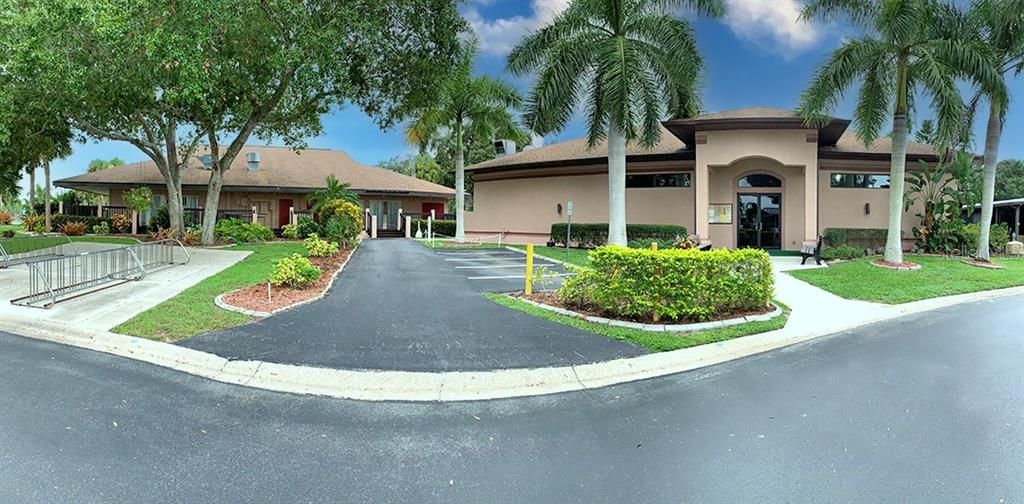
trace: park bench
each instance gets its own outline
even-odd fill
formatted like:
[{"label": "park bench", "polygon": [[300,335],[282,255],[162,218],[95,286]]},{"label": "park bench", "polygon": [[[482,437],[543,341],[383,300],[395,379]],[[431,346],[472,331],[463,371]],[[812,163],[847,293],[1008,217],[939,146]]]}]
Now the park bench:
[{"label": "park bench", "polygon": [[817,265],[821,265],[821,251],[823,243],[823,239],[819,236],[816,242],[804,242],[801,247],[800,254],[802,258],[801,265],[805,264],[807,259],[813,257]]}]

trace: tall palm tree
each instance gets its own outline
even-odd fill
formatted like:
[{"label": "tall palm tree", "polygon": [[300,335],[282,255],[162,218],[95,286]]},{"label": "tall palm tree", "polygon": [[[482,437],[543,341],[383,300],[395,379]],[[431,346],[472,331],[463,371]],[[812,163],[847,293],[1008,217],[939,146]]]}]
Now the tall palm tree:
[{"label": "tall palm tree", "polygon": [[510,110],[520,108],[523,102],[517,91],[506,82],[486,76],[474,77],[472,73],[473,61],[478,51],[476,39],[465,42],[456,68],[443,84],[432,106],[420,111],[407,128],[407,141],[423,148],[445,130],[454,138],[456,228],[455,239],[462,242],[465,236],[464,208],[465,204],[465,140],[468,135],[480,139],[492,140],[498,137],[520,141],[526,136],[517,123]]},{"label": "tall palm tree", "polygon": [[315,190],[307,197],[307,201],[310,205],[310,209],[313,214],[317,215],[321,214],[324,210],[332,201],[339,200],[348,202],[356,205],[360,205],[360,201],[358,195],[349,189],[349,184],[340,182],[333,174],[327,177],[325,187],[319,188]]},{"label": "tall palm tree", "polygon": [[684,117],[696,114],[698,108],[697,85],[703,62],[697,49],[693,30],[686,20],[674,16],[673,11],[681,7],[689,7],[702,14],[715,17],[724,16],[725,9],[721,0],[575,0],[548,25],[523,39],[508,56],[508,69],[519,76],[537,70],[538,76],[528,99],[525,117],[528,126],[541,135],[558,131],[565,126],[578,102],[585,102],[587,116],[588,146],[592,147],[607,139],[609,194],[608,244],[626,245],[625,179],[627,143],[637,142],[647,148],[660,140],[660,121],[668,116]]},{"label": "tall palm tree", "polygon": [[975,0],[969,14],[975,34],[991,51],[992,64],[999,78],[999,87],[993,90],[980,89],[971,101],[971,116],[983,93],[989,103],[984,152],[984,164],[982,185],[981,218],[979,243],[975,256],[980,261],[990,261],[990,233],[993,209],[994,192],[999,145],[1009,101],[1005,86],[1005,79],[1008,74],[1020,75],[1024,68],[1024,0]]},{"label": "tall palm tree", "polygon": [[956,85],[956,77],[967,76],[980,82],[991,83],[995,78],[994,71],[985,64],[985,49],[974,42],[950,35],[949,30],[961,23],[962,15],[954,8],[935,0],[811,0],[802,10],[801,17],[808,20],[846,17],[865,32],[862,36],[848,40],[835,50],[817,71],[811,83],[802,95],[798,113],[811,126],[824,124],[847,88],[859,80],[860,88],[854,116],[861,140],[868,144],[877,139],[887,117],[892,118],[889,212],[885,262],[903,263],[901,236],[908,124],[908,116],[914,108],[914,99],[919,93],[930,98],[938,120],[937,135],[947,143],[958,133],[965,108]]}]

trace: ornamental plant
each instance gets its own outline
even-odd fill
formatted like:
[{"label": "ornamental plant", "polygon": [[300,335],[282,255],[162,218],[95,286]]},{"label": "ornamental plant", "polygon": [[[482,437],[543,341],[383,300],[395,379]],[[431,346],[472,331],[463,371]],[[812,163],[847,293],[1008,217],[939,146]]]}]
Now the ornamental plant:
[{"label": "ornamental plant", "polygon": [[338,252],[339,246],[337,243],[329,242],[320,238],[314,233],[304,240],[304,245],[308,256],[313,257],[329,257],[334,255]]},{"label": "ornamental plant", "polygon": [[123,233],[131,230],[131,217],[127,214],[120,213],[122,214],[115,214],[111,216],[111,220],[110,227],[116,232]]},{"label": "ornamental plant", "polygon": [[125,192],[122,197],[125,205],[130,209],[138,213],[143,213],[151,206],[153,198],[153,192],[147,187],[135,187]]},{"label": "ornamental plant", "polygon": [[278,260],[275,264],[269,279],[270,284],[278,287],[283,286],[295,288],[304,288],[309,286],[318,280],[321,274],[320,270],[315,266],[306,258],[296,253]]},{"label": "ornamental plant", "polygon": [[297,239],[299,236],[299,228],[297,224],[287,224],[282,227],[282,237],[289,239]]}]

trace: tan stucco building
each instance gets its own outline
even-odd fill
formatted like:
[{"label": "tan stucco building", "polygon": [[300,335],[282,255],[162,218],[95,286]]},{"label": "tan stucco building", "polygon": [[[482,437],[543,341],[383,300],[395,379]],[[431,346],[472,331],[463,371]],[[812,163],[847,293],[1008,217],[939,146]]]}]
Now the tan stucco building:
[{"label": "tan stucco building", "polygon": [[[809,128],[789,110],[763,108],[748,108],[665,122],[661,142],[649,149],[629,145],[627,152],[627,223],[678,224],[717,247],[756,247],[798,250],[805,241],[813,241],[828,228],[886,228],[888,214],[890,143],[885,137],[866,147],[848,128],[849,120],[834,119],[821,128]],[[475,184],[473,211],[465,213],[468,232],[479,235],[508,233],[507,239],[540,243],[548,240],[551,224],[567,221],[567,201],[573,201],[573,223],[607,222],[607,148],[603,143],[589,150],[583,138],[501,157],[468,167]],[[927,145],[912,143],[908,146],[907,171],[917,169],[919,159],[932,164],[938,159]],[[904,243],[909,248],[920,208],[911,208],[903,214]]]},{"label": "tan stucco building", "polygon": [[[377,216],[378,227],[383,231],[398,230],[400,214],[417,216],[430,213],[443,214],[446,202],[454,196],[453,189],[392,171],[359,163],[342,151],[309,148],[296,151],[285,147],[245,146],[225,174],[218,207],[220,213],[227,216],[249,215],[254,207],[257,221],[273,229],[278,229],[289,221],[290,209],[300,212],[309,208],[306,198],[309,193],[324,186],[327,177],[332,175],[360,196],[364,208]],[[108,210],[124,206],[122,194],[133,187],[146,186],[153,190],[154,200],[150,214],[165,203],[167,194],[163,178],[153,161],[144,161],[54,181],[56,186],[102,194],[109,197]],[[206,201],[206,190],[210,175],[204,155],[208,150],[202,146],[184,171],[182,178],[183,203],[187,213],[199,216]],[[149,219],[146,214],[141,218],[143,226]]]}]

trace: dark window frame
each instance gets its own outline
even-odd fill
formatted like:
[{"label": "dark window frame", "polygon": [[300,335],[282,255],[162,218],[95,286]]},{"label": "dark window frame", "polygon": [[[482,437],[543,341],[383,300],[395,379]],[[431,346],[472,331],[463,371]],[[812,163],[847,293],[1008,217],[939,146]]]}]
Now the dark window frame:
[{"label": "dark window frame", "polygon": [[[671,189],[688,188],[692,187],[692,176],[690,172],[671,172],[667,173],[635,173],[626,175],[626,189]],[[682,183],[674,185],[658,185],[659,177],[678,177]],[[634,181],[642,177],[650,177],[650,184],[638,185],[630,185],[631,177]]]},{"label": "dark window frame", "polygon": [[[881,173],[832,172],[829,177],[830,189],[889,189],[891,185],[890,175]],[[884,177],[885,181],[881,182]]]}]

